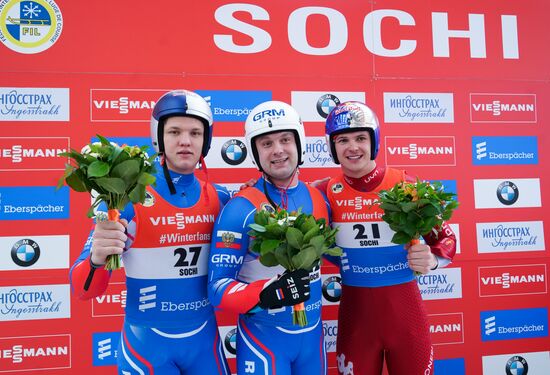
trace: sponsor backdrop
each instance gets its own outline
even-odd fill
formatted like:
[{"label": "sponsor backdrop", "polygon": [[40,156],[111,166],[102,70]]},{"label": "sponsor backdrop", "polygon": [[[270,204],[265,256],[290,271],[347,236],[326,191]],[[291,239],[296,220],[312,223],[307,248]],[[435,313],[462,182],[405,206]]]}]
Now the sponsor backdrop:
[{"label": "sponsor backdrop", "polygon": [[[184,88],[198,91],[211,105],[215,121],[213,145],[207,159],[210,179],[224,184],[233,192],[244,181],[257,175],[243,140],[244,120],[251,109],[262,101],[274,99],[290,102],[303,117],[307,136],[307,153],[300,177],[309,181],[339,172],[331,162],[324,141],[324,120],[333,105],[346,100],[364,100],[378,112],[382,125],[382,144],[378,162],[400,167],[427,180],[439,180],[456,193],[461,204],[451,222],[459,238],[460,250],[451,266],[417,278],[428,310],[434,346],[436,374],[533,375],[550,373],[548,325],[549,212],[548,203],[550,157],[548,152],[550,112],[550,35],[547,17],[550,7],[547,1],[512,2],[470,1],[332,1],[318,0],[278,2],[255,0],[244,3],[217,0],[204,2],[167,0],[158,4],[132,1],[0,0],[0,311],[0,373],[84,374],[94,372],[113,375],[126,298],[123,272],[115,272],[105,295],[83,303],[70,295],[68,271],[82,248],[92,224],[84,217],[91,200],[66,188],[54,190],[66,161],[56,155],[70,148],[79,149],[98,134],[133,144],[149,144],[149,114],[159,96],[169,89]],[[331,374],[336,374],[335,351],[340,281],[336,268],[326,267],[323,276],[323,317]],[[219,315],[220,331],[230,363],[234,368],[235,342],[235,316]]]}]

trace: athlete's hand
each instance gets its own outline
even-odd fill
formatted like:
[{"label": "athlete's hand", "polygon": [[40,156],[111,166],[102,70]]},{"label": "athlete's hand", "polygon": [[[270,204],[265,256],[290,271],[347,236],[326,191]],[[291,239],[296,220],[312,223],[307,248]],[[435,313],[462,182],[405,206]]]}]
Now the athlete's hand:
[{"label": "athlete's hand", "polygon": [[93,239],[91,251],[91,262],[95,265],[105,265],[107,256],[113,254],[122,254],[128,236],[125,234],[125,230],[128,224],[124,218],[119,221],[107,221],[97,222],[93,234]]},{"label": "athlete's hand", "polygon": [[250,179],[244,183],[239,187],[239,190],[241,190],[245,189],[249,187],[253,187],[256,184],[257,180],[257,179],[252,178]]},{"label": "athlete's hand", "polygon": [[323,192],[326,192],[328,185],[329,180],[330,182],[330,177],[325,177],[325,178],[313,181],[308,184],[313,187],[314,187]]},{"label": "athlete's hand", "polygon": [[309,272],[302,269],[290,272],[286,272],[277,279],[266,286],[260,293],[260,299],[259,306],[265,309],[279,308],[283,306],[292,306],[308,300],[310,296],[310,289]]},{"label": "athlete's hand", "polygon": [[408,252],[407,259],[408,259],[409,267],[414,271],[418,272],[422,274],[427,274],[431,270],[436,268],[438,264],[437,258],[431,251],[429,246],[425,244],[416,244],[411,246],[407,245],[406,248]]}]

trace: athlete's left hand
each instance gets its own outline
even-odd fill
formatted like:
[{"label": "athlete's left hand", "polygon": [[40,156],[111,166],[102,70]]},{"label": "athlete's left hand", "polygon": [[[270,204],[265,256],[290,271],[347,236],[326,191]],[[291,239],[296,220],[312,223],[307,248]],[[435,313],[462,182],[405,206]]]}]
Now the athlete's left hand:
[{"label": "athlete's left hand", "polygon": [[422,274],[427,274],[431,270],[436,268],[438,264],[437,258],[431,251],[429,246],[425,244],[416,244],[411,246],[407,245],[406,248],[408,252],[407,258],[409,263],[409,267],[414,271],[418,272]]}]

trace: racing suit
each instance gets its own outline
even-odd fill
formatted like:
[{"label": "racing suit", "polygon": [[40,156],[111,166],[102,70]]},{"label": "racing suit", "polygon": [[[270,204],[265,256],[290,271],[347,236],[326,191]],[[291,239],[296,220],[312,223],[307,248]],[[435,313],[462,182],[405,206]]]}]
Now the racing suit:
[{"label": "racing suit", "polygon": [[264,188],[275,204],[280,205],[282,201],[288,203],[281,206],[289,211],[294,211],[301,207],[303,213],[311,213],[317,218],[324,217],[328,220],[328,209],[326,200],[320,192],[300,182],[296,186],[285,190],[281,190],[260,178],[255,185],[242,191],[225,206],[219,216],[214,227],[209,264],[209,297],[213,305],[221,310],[240,314],[238,319],[236,357],[238,374],[286,375],[295,374],[326,374],[326,357],[321,318],[321,289],[320,270],[317,266],[310,274],[310,298],[305,303],[305,307],[308,323],[305,327],[298,327],[292,323],[292,307],[284,307],[264,310],[258,306],[260,292],[269,280],[285,272],[281,266],[267,267],[260,263],[258,255],[250,250],[249,225],[254,222],[254,215],[256,211],[269,205]]},{"label": "racing suit", "polygon": [[[147,198],[143,204],[129,205],[121,212],[121,217],[128,221],[127,233],[128,239],[122,258],[126,275],[127,296],[125,309],[126,313],[117,357],[119,374],[212,374],[230,374],[223,351],[212,306],[207,297],[207,266],[212,227],[221,207],[230,198],[226,189],[199,181],[194,174],[184,175],[170,172],[177,193],[171,196],[163,173],[157,173],[156,189],[147,188]],[[89,299],[101,295],[108,285],[110,273],[102,267],[95,267],[90,260],[93,230],[83,250],[71,269],[70,276],[73,292],[81,299]]]},{"label": "racing suit", "polygon": [[[354,179],[341,175],[334,178],[328,183],[327,194],[332,210],[332,226],[339,228],[335,243],[345,251],[340,259],[340,269],[342,280],[342,294],[338,316],[337,355],[339,374],[378,375],[382,373],[384,355],[390,375],[421,375],[433,373],[433,352],[426,313],[413,271],[408,267],[407,252],[403,246],[390,242],[394,233],[382,219],[383,212],[376,203],[378,191],[391,188],[402,180],[414,181],[401,170],[379,167],[361,179]],[[448,264],[454,255],[456,244],[455,236],[447,224],[443,224],[437,235],[425,235],[424,239],[438,259],[440,265]]]}]

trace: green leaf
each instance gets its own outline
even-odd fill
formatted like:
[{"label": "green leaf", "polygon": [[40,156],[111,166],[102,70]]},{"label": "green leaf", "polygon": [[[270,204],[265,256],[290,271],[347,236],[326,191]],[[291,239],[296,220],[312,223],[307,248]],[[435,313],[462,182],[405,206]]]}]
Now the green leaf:
[{"label": "green leaf", "polygon": [[315,227],[313,228],[312,228],[303,235],[303,242],[307,243],[316,235],[320,233],[320,231],[319,227]]},{"label": "green leaf", "polygon": [[398,244],[405,244],[409,242],[413,237],[403,232],[396,232],[392,238],[392,242]]},{"label": "green leaf", "polygon": [[343,254],[343,250],[339,247],[335,246],[327,249],[326,254],[334,256],[340,256]]},{"label": "green leaf", "polygon": [[123,180],[119,178],[107,177],[102,177],[95,180],[98,186],[104,190],[110,193],[118,194],[122,195],[125,194],[125,190],[126,186]]},{"label": "green leaf", "polygon": [[86,185],[81,178],[80,179],[77,173],[73,173],[68,176],[67,176],[65,180],[68,186],[72,188],[74,190],[78,192],[85,192],[89,191],[89,190]]},{"label": "green leaf", "polygon": [[264,255],[267,253],[272,252],[279,246],[280,242],[280,240],[273,239],[270,239],[262,241],[260,249],[260,255]]},{"label": "green leaf", "polygon": [[284,268],[286,269],[290,269],[294,268],[288,255],[288,248],[287,244],[282,243],[275,249],[274,253],[275,257],[280,265]]},{"label": "green leaf", "polygon": [[273,267],[279,265],[279,263],[277,259],[273,253],[266,253],[266,254],[260,257],[260,263],[265,266],[268,267]]},{"label": "green leaf", "polygon": [[254,218],[254,222],[260,225],[262,225],[264,226],[268,224],[269,213],[267,211],[261,210],[256,212]]},{"label": "green leaf", "polygon": [[301,231],[300,230],[293,227],[289,227],[287,230],[286,234],[286,238],[290,246],[299,249],[302,247],[303,239],[303,235]]},{"label": "green leaf", "polygon": [[261,233],[266,232],[266,228],[263,226],[255,223],[251,223],[250,225],[249,223],[249,227],[256,231]]},{"label": "green leaf", "polygon": [[97,160],[92,163],[88,166],[87,172],[87,176],[91,178],[92,177],[102,177],[106,176],[109,172],[110,167],[108,163]]},{"label": "green leaf", "polygon": [[151,185],[156,182],[156,177],[148,173],[144,172],[142,173],[141,173],[138,179],[138,184],[141,184],[146,186]]},{"label": "green leaf", "polygon": [[401,204],[401,208],[403,212],[407,213],[417,208],[418,207],[418,203],[416,202],[406,202],[408,203],[403,203]]},{"label": "green leaf", "polygon": [[142,203],[145,201],[146,195],[146,189],[144,185],[137,184],[133,189],[132,189],[128,195],[129,200],[134,204],[138,203]]},{"label": "green leaf", "polygon": [[98,138],[102,145],[109,146],[111,146],[110,141],[106,138],[98,134],[96,134]]},{"label": "green leaf", "polygon": [[111,171],[111,177],[117,177],[121,178],[129,185],[133,185],[137,180],[140,170],[139,165],[139,161],[134,159],[129,159],[113,167]]},{"label": "green leaf", "polygon": [[300,269],[310,269],[311,266],[318,258],[317,254],[313,246],[309,246],[311,247],[306,247],[301,251],[297,254],[292,257],[292,262],[296,268]]}]

